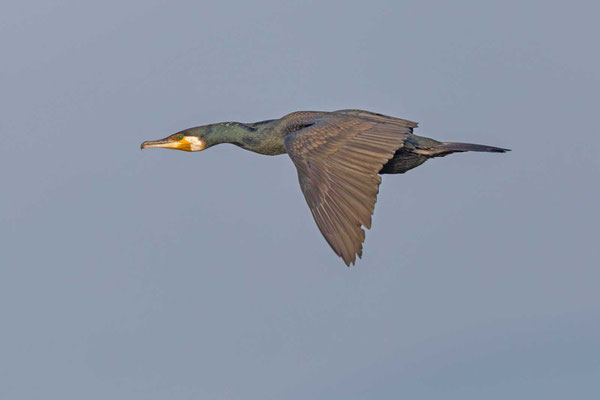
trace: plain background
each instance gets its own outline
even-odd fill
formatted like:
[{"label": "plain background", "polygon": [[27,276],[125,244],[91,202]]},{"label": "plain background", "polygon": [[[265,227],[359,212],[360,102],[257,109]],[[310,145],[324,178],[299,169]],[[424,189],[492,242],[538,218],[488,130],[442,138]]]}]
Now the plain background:
[{"label": "plain background", "polygon": [[[0,19],[0,185],[0,399],[418,399],[597,398],[600,388],[599,145],[600,52],[597,2],[513,1],[260,1],[178,2],[157,0],[88,2],[59,0],[3,3]],[[197,154],[154,149],[140,152],[138,144],[193,126],[222,121],[249,122],[279,117],[295,110],[332,110],[358,107],[421,122],[418,134],[438,139],[472,142],[513,148],[509,154],[460,154],[432,161],[404,175],[385,176],[362,260],[348,269],[320,236],[298,186],[296,172],[288,156],[264,157],[225,144]]]}]

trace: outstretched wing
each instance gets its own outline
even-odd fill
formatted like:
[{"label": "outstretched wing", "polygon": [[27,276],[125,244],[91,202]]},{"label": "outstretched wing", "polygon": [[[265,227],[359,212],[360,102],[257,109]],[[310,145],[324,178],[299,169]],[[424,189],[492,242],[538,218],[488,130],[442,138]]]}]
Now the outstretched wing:
[{"label": "outstretched wing", "polygon": [[329,114],[315,120],[313,124],[290,134],[285,137],[285,148],[297,168],[300,185],[313,216],[321,232],[334,251],[341,257],[348,266],[356,261],[356,255],[361,256],[365,233],[362,227],[370,228],[372,215],[381,179],[378,173],[385,164],[403,144],[404,139],[411,133],[411,126],[386,121],[382,118],[361,118],[360,116]]}]

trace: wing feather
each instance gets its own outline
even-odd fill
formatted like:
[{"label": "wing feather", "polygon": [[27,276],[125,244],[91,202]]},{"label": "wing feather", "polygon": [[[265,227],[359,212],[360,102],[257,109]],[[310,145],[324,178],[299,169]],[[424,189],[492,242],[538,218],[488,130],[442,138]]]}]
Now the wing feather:
[{"label": "wing feather", "polygon": [[404,140],[416,124],[412,122],[356,110],[343,110],[317,119],[308,126],[287,135],[285,139],[285,148],[297,169],[301,188],[319,229],[333,250],[349,265],[356,261],[356,256],[361,257],[365,233],[362,227],[369,229],[381,178],[378,173],[385,164],[403,144]]}]

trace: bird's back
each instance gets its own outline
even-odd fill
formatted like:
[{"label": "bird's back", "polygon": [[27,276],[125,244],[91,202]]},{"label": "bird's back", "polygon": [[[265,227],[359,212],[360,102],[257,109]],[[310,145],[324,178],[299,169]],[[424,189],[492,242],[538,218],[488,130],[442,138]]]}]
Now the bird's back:
[{"label": "bird's back", "polygon": [[325,122],[333,121],[337,119],[354,119],[382,123],[387,123],[408,128],[411,134],[413,129],[417,127],[419,123],[403,119],[388,116],[381,114],[359,109],[345,109],[331,112],[311,111],[297,111],[286,115],[278,120],[274,121],[275,128],[278,134],[284,137],[291,133],[312,125],[318,122]]}]

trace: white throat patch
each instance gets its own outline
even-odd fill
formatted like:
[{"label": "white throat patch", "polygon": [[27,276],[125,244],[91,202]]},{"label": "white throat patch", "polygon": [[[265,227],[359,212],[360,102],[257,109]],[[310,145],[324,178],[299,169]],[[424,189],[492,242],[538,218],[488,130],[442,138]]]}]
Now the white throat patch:
[{"label": "white throat patch", "polygon": [[191,151],[199,151],[204,150],[206,147],[205,141],[200,138],[195,136],[185,136],[185,139],[190,143],[190,147]]}]

